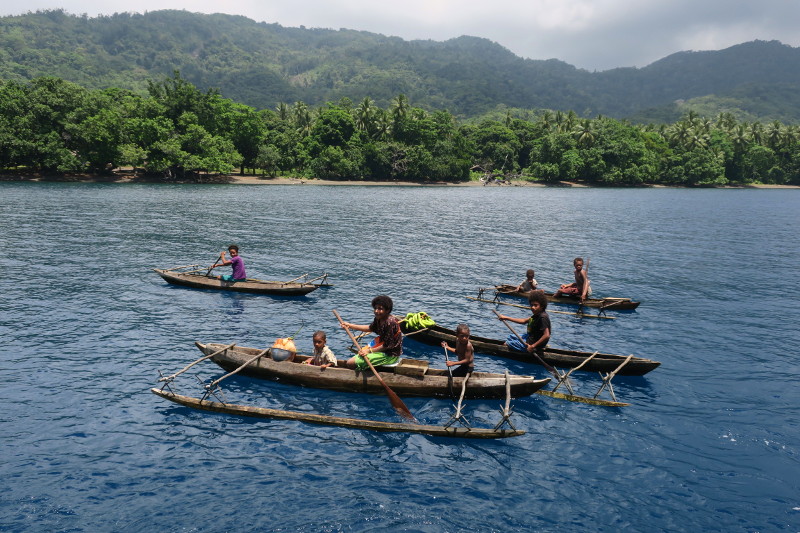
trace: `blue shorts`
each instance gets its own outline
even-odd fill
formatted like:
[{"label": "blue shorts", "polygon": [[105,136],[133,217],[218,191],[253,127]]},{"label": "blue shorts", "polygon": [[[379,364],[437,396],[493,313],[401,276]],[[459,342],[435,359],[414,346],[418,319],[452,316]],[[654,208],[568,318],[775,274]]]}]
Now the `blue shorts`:
[{"label": "blue shorts", "polygon": [[231,282],[242,281],[246,281],[246,279],[234,279],[232,275],[221,275],[220,279],[223,281]]}]

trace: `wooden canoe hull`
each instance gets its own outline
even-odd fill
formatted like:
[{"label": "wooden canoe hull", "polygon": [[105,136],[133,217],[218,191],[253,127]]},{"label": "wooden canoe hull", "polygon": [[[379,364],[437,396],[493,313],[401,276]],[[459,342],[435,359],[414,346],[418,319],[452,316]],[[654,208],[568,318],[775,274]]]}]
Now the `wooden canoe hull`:
[{"label": "wooden canoe hull", "polygon": [[275,295],[294,296],[305,295],[317,289],[319,285],[307,283],[288,283],[273,281],[253,280],[230,282],[221,280],[201,274],[173,272],[165,269],[154,269],[165,281],[171,284],[186,286],[194,288]]},{"label": "wooden canoe hull", "polygon": [[[641,304],[628,298],[588,298],[584,301],[583,305],[587,307],[597,308],[607,310],[634,310]],[[495,286],[495,291],[499,294],[527,299],[529,292],[517,291],[516,286],[504,284]],[[555,297],[553,293],[544,292],[549,302],[571,305],[580,305],[579,298],[565,296]]]},{"label": "wooden canoe hull", "polygon": [[399,432],[423,434],[433,436],[456,438],[491,439],[520,436],[526,434],[523,430],[451,427],[436,426],[406,423],[397,423],[338,417],[291,411],[280,410],[215,402],[176,394],[155,388],[151,388],[151,392],[168,400],[184,406],[207,411],[243,416],[287,420],[293,420],[323,425],[329,425],[356,429],[386,432]]},{"label": "wooden canoe hull", "polygon": [[[253,377],[272,380],[309,387],[354,392],[384,394],[385,390],[370,370],[363,372],[340,367],[321,368],[317,366],[300,364],[310,356],[298,355],[291,361],[274,361],[267,355],[245,367],[240,373]],[[417,376],[400,374],[394,368],[378,367],[382,379],[398,396],[441,397],[452,397],[448,370],[428,369],[424,375]],[[493,398],[504,399],[506,395],[505,374],[474,372],[468,381],[465,394],[465,398]],[[211,360],[227,371],[235,370],[262,350],[255,348],[249,348],[236,346],[214,356]],[[509,375],[511,398],[530,396],[547,384],[551,379],[537,379],[531,376]],[[222,344],[204,344],[196,342],[197,347],[208,356],[226,346]],[[455,396],[460,394],[463,378],[452,378],[452,391]]]},{"label": "wooden canoe hull", "polygon": [[[527,353],[511,349],[506,345],[504,340],[499,340],[470,335],[470,340],[476,353],[481,353],[533,364],[539,364],[537,360]],[[543,360],[553,366],[563,368],[573,368],[578,366],[590,356],[593,352],[586,352],[553,348],[549,347],[545,349]],[[428,328],[412,332],[403,331],[411,339],[430,345],[438,346],[443,340],[455,346],[456,331],[437,325]],[[578,371],[595,371],[609,372],[615,370],[627,357],[620,355],[599,353]],[[641,376],[657,368],[661,363],[652,360],[640,358],[633,358],[628,364],[619,371],[617,375],[632,376]]]}]

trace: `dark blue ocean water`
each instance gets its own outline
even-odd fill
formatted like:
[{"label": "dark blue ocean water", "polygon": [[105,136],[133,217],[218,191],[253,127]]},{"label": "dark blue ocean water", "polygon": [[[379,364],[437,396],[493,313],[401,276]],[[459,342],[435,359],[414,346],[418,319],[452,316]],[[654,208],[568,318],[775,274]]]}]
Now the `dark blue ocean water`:
[{"label": "dark blue ocean water", "polygon": [[[5,531],[541,531],[800,531],[799,302],[798,289],[800,190],[751,190],[334,187],[314,186],[190,186],[0,183],[0,233],[2,278],[0,424],[0,530]],[[374,294],[391,294],[398,313],[424,310],[445,326],[467,321],[475,334],[503,338],[507,331],[487,306],[464,298],[493,283],[520,281],[526,268],[536,268],[539,285],[549,290],[570,279],[572,258],[588,256],[595,295],[628,296],[643,302],[636,312],[614,314],[618,320],[588,320],[553,314],[553,346],[644,356],[663,363],[647,377],[615,379],[617,396],[633,405],[617,409],[586,406],[537,396],[513,401],[514,423],[528,434],[502,441],[471,441],[369,432],[204,413],[177,406],[150,394],[160,371],[172,373],[199,357],[194,340],[264,347],[304,326],[298,337],[299,349],[310,351],[312,330],[325,329],[333,350],[343,356],[346,338],[330,312],[335,307],[350,321],[367,323]],[[336,287],[294,299],[210,292],[167,286],[150,268],[210,262],[229,242],[239,243],[250,276],[277,280],[329,272]],[[378,420],[398,420],[385,397],[320,391],[236,376],[222,384],[230,402]],[[405,403],[425,423],[444,424],[453,410],[450,400],[408,398]],[[177,392],[195,396],[222,371],[205,362],[173,385]],[[475,425],[494,425],[502,402],[473,400],[466,412]],[[547,375],[541,368],[483,356],[476,361],[480,369]],[[407,341],[406,354],[442,365],[442,351]],[[580,392],[592,394],[599,381],[591,373],[576,380]]]}]

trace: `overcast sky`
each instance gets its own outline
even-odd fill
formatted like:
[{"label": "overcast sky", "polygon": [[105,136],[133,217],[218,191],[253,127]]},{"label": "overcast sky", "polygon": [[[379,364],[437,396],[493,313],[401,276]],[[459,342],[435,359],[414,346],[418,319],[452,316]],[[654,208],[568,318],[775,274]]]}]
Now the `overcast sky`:
[{"label": "overcast sky", "polygon": [[429,0],[381,1],[369,0],[141,0],[57,0],[29,0],[25,2],[1,1],[0,15],[15,15],[37,10],[62,8],[70,14],[108,15],[118,12],[141,12],[165,9],[182,9],[193,12],[237,14],[256,20],[292,27],[354,29],[411,39],[445,40],[463,35],[482,37],[495,41],[520,56],[533,59],[558,59],[587,70],[604,70],[616,67],[645,66],[672,53],[687,50],[716,50],[752,40],[777,40],[793,46],[800,46],[800,0],[505,0],[483,1]]}]

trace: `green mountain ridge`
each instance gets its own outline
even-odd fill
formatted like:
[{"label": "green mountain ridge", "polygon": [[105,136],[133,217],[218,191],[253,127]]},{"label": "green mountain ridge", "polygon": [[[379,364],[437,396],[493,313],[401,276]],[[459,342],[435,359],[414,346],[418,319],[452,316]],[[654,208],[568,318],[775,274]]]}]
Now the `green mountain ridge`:
[{"label": "green mountain ridge", "polygon": [[426,40],[409,41],[364,31],[294,28],[254,21],[242,16],[166,10],[137,14],[124,13],[93,18],[52,10],[0,18],[0,79],[26,81],[49,74],[91,88],[119,87],[145,93],[148,81],[171,75],[175,70],[200,89],[218,88],[225,97],[261,109],[274,109],[279,103],[301,101],[313,107],[346,97],[355,102],[368,96],[381,106],[387,106],[396,95],[405,94],[414,105],[428,110],[445,109],[462,118],[476,117],[500,108],[571,110],[584,117],[601,115],[643,122],[669,122],[690,110],[727,111],[742,120],[781,121],[788,124],[800,124],[800,49],[774,41],[753,41],[717,51],[675,53],[642,68],[620,68],[592,73],[560,61],[523,59],[488,39],[464,36],[442,42]]}]

